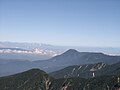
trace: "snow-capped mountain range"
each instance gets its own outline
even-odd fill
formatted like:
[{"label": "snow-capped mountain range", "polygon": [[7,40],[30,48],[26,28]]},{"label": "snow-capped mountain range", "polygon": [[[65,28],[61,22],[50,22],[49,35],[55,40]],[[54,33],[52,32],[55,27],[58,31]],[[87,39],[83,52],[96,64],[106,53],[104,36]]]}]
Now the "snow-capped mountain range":
[{"label": "snow-capped mountain range", "polygon": [[21,43],[15,42],[0,42],[0,58],[7,59],[25,59],[34,61],[35,60],[43,60],[48,59],[54,56],[59,55],[66,51],[70,49],[75,49],[81,52],[101,52],[105,54],[114,56],[118,55],[119,57],[120,53],[120,48],[103,47],[102,48],[100,47],[88,47],[72,46],[56,46],[48,44],[38,43],[31,43],[25,42]]},{"label": "snow-capped mountain range", "polygon": [[32,54],[45,55],[55,56],[59,54],[58,53],[52,50],[45,50],[38,48],[33,49],[31,50],[27,50],[16,48],[0,48],[0,53],[4,54],[5,53],[10,53],[23,54]]},{"label": "snow-capped mountain range", "polygon": [[25,43],[9,42],[0,42],[0,58],[5,59],[20,59],[33,60],[31,61],[38,60],[43,60],[48,59],[57,55],[60,54],[60,50],[57,50],[56,47],[58,46],[53,46],[48,44],[38,43],[29,43],[25,42]]}]

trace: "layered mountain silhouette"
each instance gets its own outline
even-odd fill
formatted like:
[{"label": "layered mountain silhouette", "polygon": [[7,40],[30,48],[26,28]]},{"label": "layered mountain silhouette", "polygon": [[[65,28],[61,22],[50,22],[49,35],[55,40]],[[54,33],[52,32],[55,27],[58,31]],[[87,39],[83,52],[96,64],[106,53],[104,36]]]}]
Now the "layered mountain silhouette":
[{"label": "layered mountain silhouette", "polygon": [[[106,55],[102,53],[86,52],[79,52],[73,49],[71,49],[69,50],[64,53],[60,55],[58,55],[50,59],[46,60],[30,61],[27,60],[23,61],[18,61],[5,63],[0,63],[0,76],[10,75],[13,74],[21,72],[27,70],[34,68],[38,68],[47,72],[51,72],[59,70],[69,66],[78,65],[89,64],[93,64],[101,62],[109,65],[116,63],[120,61],[120,56],[112,56]],[[1,60],[2,62],[2,59]]]}]

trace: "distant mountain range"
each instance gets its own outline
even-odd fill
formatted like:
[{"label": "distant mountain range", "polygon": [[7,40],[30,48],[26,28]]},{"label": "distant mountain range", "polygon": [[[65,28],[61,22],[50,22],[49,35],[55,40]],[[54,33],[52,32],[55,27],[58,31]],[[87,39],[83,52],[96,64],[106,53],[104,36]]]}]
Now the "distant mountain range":
[{"label": "distant mountain range", "polygon": [[0,48],[20,48],[30,50],[28,49],[40,48],[44,48],[47,49],[45,48],[49,49],[47,48],[52,47],[52,45],[40,43],[31,43],[25,42],[21,43],[15,42],[0,42]]},{"label": "distant mountain range", "polygon": [[48,56],[47,55],[52,57],[57,55],[57,52],[50,50],[37,49],[37,48],[31,50],[27,50],[19,48],[0,48],[0,54],[14,54],[12,53],[19,54],[33,54],[44,55]]},{"label": "distant mountain range", "polygon": [[65,51],[63,50],[67,47],[60,46],[56,46],[48,44],[40,43],[32,43],[24,42],[20,43],[16,42],[0,42],[0,48],[13,48],[17,49],[18,48],[26,50],[32,50],[36,49],[45,50],[49,50],[58,52]]},{"label": "distant mountain range", "polygon": [[57,46],[53,46],[48,44],[38,43],[31,43],[23,42],[25,43],[11,42],[0,42],[0,58],[5,59],[22,59],[20,60],[24,59],[22,60],[26,59],[32,61],[39,60],[43,60],[48,59],[61,53],[62,50]]},{"label": "distant mountain range", "polygon": [[68,50],[72,48],[77,50],[81,52],[102,52],[108,55],[116,56],[117,54],[119,57],[120,53],[120,48],[111,48],[107,47],[109,48],[105,47],[106,48],[102,47],[103,48],[97,47],[86,47],[70,46],[56,46],[48,44],[38,43],[31,43],[25,42],[21,43],[15,42],[0,42],[0,59],[9,59],[7,60],[11,59],[9,60],[13,59],[26,60],[34,61],[41,60],[46,60],[51,58],[57,55],[59,55]]},{"label": "distant mountain range", "polygon": [[79,52],[73,49],[71,49],[69,50],[64,53],[60,55],[58,55],[50,59],[46,60],[31,61],[25,60],[15,60],[15,58],[13,62],[13,60],[9,60],[12,62],[8,62],[8,58],[5,63],[5,59],[1,59],[0,62],[3,62],[1,63],[0,64],[0,76],[9,75],[21,72],[27,70],[34,68],[38,68],[47,72],[53,72],[64,68],[69,66],[78,65],[89,64],[93,64],[101,62],[105,64],[106,66],[106,64],[110,65],[116,63],[120,61],[120,56],[112,56],[106,55],[102,53],[86,52]]},{"label": "distant mountain range", "polygon": [[50,50],[60,53],[60,54],[66,51],[67,50],[72,48],[77,50],[81,52],[101,52],[111,55],[120,55],[120,47],[115,47],[117,48],[113,47],[89,47],[75,46],[57,46],[48,44],[40,43],[31,43],[25,42],[21,43],[15,42],[0,42],[0,48],[18,48],[28,50],[40,49],[43,50]]}]

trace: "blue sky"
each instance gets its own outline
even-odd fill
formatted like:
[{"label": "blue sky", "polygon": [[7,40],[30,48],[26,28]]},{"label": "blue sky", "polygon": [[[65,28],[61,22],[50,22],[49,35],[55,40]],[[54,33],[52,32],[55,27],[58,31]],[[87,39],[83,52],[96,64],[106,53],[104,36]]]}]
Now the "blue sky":
[{"label": "blue sky", "polygon": [[55,45],[78,46],[85,46],[110,47],[120,47],[120,41],[119,43],[120,35],[120,0],[0,0],[0,41],[24,42],[35,42],[46,43]]}]

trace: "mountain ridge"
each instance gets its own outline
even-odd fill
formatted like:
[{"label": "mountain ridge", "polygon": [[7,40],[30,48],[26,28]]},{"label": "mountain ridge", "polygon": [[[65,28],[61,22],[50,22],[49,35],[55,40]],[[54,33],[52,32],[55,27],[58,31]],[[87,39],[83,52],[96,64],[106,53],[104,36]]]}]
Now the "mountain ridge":
[{"label": "mountain ridge", "polygon": [[6,75],[15,74],[17,71],[17,74],[19,70],[20,72],[23,71],[34,68],[38,68],[47,72],[51,72],[59,70],[69,66],[76,65],[89,64],[93,64],[97,63],[102,62],[106,64],[113,64],[118,62],[119,60],[120,62],[120,56],[111,56],[100,53],[90,52],[79,52],[75,50],[71,49],[67,51],[60,55],[58,55],[50,59],[44,60],[33,61],[29,62],[25,62],[25,65],[23,60],[23,63],[20,62],[19,64],[19,62],[17,63],[5,64],[1,64],[0,67],[1,71],[0,69],[0,76],[3,75],[1,76]]},{"label": "mountain ridge", "polygon": [[3,90],[119,90],[120,86],[120,84],[118,80],[119,76],[120,78],[120,73],[117,75],[105,75],[101,76],[88,79],[77,77],[65,78],[55,79],[47,74],[47,73],[41,70],[37,69],[32,69],[24,72],[9,76],[4,77],[0,77],[0,89]]}]

